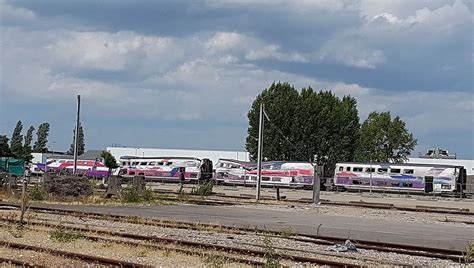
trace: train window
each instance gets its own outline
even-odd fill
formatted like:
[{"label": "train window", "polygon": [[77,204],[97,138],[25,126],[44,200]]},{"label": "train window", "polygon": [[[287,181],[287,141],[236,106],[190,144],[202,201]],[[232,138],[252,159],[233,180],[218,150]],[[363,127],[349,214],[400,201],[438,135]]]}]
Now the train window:
[{"label": "train window", "polygon": [[351,167],[349,165],[347,168],[346,166],[346,171],[351,171]]},{"label": "train window", "polygon": [[344,171],[344,167],[342,166],[340,166],[339,169],[339,171]]},{"label": "train window", "polygon": [[402,171],[399,169],[395,169],[391,168],[390,171],[390,173],[399,173]]},{"label": "train window", "polygon": [[375,168],[366,168],[366,171],[364,171],[370,173],[375,172]]},{"label": "train window", "polygon": [[386,172],[389,170],[386,168],[378,168],[378,172],[384,173],[382,172]]},{"label": "train window", "polygon": [[140,162],[140,163],[141,166],[145,166],[149,163],[145,162]]},{"label": "train window", "polygon": [[139,162],[133,162],[133,163],[131,164],[135,166],[139,164]]},{"label": "train window", "polygon": [[361,167],[353,167],[353,171],[356,172],[362,172],[363,170],[363,168]]},{"label": "train window", "polygon": [[152,166],[156,166],[156,162],[149,162],[149,165]]},{"label": "train window", "polygon": [[404,172],[402,173],[407,174],[414,174],[414,170],[412,169],[406,169],[402,171]]},{"label": "train window", "polygon": [[411,188],[412,187],[412,183],[410,182],[403,182],[403,187],[410,187]]}]

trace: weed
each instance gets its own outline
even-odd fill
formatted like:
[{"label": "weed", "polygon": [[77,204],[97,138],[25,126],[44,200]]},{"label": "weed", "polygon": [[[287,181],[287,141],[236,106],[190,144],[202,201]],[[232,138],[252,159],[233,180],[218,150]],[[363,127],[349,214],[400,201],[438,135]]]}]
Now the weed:
[{"label": "weed", "polygon": [[59,226],[50,232],[50,238],[53,240],[60,242],[70,242],[74,241],[83,237],[84,236],[80,233],[76,231],[67,228],[63,226]]},{"label": "weed", "polygon": [[265,259],[265,263],[264,267],[267,268],[277,268],[281,267],[280,260],[281,258],[274,248],[271,240],[269,235],[265,233],[263,240],[265,247],[265,252],[264,257]]},{"label": "weed", "polygon": [[145,188],[144,190],[140,190],[137,186],[132,185],[126,188],[127,189],[122,190],[121,195],[122,202],[127,203],[151,202],[155,201],[157,199],[156,198],[155,194],[151,188]]},{"label": "weed", "polygon": [[284,238],[290,238],[290,237],[295,235],[295,231],[293,227],[291,226],[288,227],[281,230],[281,236]]},{"label": "weed", "polygon": [[46,192],[41,188],[37,185],[35,185],[35,186],[29,189],[28,190],[28,195],[31,200],[44,200],[45,195],[46,197]]},{"label": "weed", "polygon": [[122,202],[129,203],[137,203],[141,201],[141,197],[140,190],[135,186],[131,186],[124,189],[122,190],[121,195]]},{"label": "weed", "polygon": [[212,194],[214,183],[213,181],[209,181],[197,187],[197,189],[192,188],[191,194],[193,195],[208,196]]},{"label": "weed", "polygon": [[468,264],[474,261],[474,242],[470,242],[466,249],[466,251],[464,255],[464,262]]},{"label": "weed", "polygon": [[148,255],[148,251],[145,249],[146,250],[142,250],[138,252],[137,256],[140,257],[146,257]]},{"label": "weed", "polygon": [[162,252],[163,257],[169,257],[171,252],[169,249],[165,248]]},{"label": "weed", "polygon": [[156,198],[155,194],[151,188],[145,188],[143,192],[143,200],[146,202],[151,202],[155,200]]},{"label": "weed", "polygon": [[202,260],[206,267],[214,268],[218,268],[222,267],[227,263],[227,259],[223,256],[215,254],[211,254],[203,256]]}]

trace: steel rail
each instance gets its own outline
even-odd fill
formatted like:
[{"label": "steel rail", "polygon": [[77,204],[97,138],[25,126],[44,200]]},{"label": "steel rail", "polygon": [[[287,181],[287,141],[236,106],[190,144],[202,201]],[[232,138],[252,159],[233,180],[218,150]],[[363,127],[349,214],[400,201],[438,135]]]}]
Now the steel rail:
[{"label": "steel rail", "polygon": [[1,257],[0,258],[0,264],[10,264],[21,267],[32,268],[42,268],[46,267],[46,266],[34,264],[28,262],[12,259]]},{"label": "steel rail", "polygon": [[46,252],[49,254],[78,259],[85,261],[103,264],[106,265],[113,265],[121,267],[130,268],[151,268],[152,266],[145,265],[126,261],[113,259],[108,258],[77,253],[60,250],[49,248],[30,245],[11,242],[5,241],[0,241],[0,245],[11,248],[23,250],[28,250],[40,252]]}]

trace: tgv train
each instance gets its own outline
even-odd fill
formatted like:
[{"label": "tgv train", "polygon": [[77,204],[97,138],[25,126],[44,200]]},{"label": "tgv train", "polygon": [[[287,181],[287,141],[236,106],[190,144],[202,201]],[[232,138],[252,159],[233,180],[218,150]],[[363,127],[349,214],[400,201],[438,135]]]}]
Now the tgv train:
[{"label": "tgv train", "polygon": [[185,180],[198,180],[200,173],[201,160],[194,157],[148,157],[126,156],[122,156],[119,160],[121,164],[121,168],[119,172],[119,175],[126,178],[132,178],[136,176],[143,176],[148,180],[160,180],[179,181],[180,172],[180,168],[185,168]]},{"label": "tgv train", "polygon": [[383,163],[337,163],[333,180],[336,187],[341,187],[347,189],[367,189],[371,188],[375,190],[414,192],[436,193],[455,192],[460,192],[465,189],[466,181],[466,170],[461,166],[426,164],[405,164]]},{"label": "tgv train", "polygon": [[[313,184],[314,176],[314,168],[310,163],[298,162],[276,161],[262,163],[262,182],[261,180],[262,185],[274,185],[301,187],[308,187]],[[257,179],[257,166],[255,163],[245,162],[229,159],[219,159],[215,166],[216,180],[221,183],[251,185],[256,183]]]}]

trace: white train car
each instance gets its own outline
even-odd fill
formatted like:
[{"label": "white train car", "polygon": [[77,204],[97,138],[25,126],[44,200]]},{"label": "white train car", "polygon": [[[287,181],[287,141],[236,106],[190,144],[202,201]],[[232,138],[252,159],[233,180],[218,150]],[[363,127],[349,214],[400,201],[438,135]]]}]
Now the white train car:
[{"label": "white train car", "polygon": [[376,163],[337,163],[335,168],[334,183],[337,187],[341,187],[347,189],[363,189],[367,190],[371,188],[374,190],[394,191],[436,193],[459,192],[465,188],[466,175],[466,171],[463,166],[443,165],[430,164]]},{"label": "white train car", "polygon": [[[262,182],[261,180],[262,185],[273,186],[306,187],[313,185],[314,175],[314,168],[311,163],[299,162],[278,161],[262,162]],[[254,163],[242,162],[225,159],[224,161],[219,160],[216,166],[216,175],[220,181],[229,184],[235,184],[252,185],[256,184],[257,178],[257,165]]]},{"label": "white train car", "polygon": [[200,176],[200,170],[201,160],[194,157],[148,157],[126,156],[122,156],[119,160],[121,167],[119,173],[120,176],[127,178],[132,178],[136,176],[143,176],[148,180],[158,180],[179,181],[180,172],[180,168],[185,168],[185,180],[198,180]]}]

